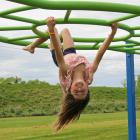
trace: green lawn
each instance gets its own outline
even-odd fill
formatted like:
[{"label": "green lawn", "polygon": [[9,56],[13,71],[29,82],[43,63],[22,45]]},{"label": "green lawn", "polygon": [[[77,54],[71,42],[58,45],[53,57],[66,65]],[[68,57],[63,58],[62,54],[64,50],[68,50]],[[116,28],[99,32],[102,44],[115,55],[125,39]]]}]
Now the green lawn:
[{"label": "green lawn", "polygon": [[[70,125],[63,130],[58,133],[55,133],[52,127],[52,125],[56,118],[56,116],[36,117],[28,117],[10,118],[6,118],[0,119],[0,140],[127,140],[127,112],[123,112],[119,113],[114,113],[98,114],[82,115],[79,121],[76,122]],[[138,112],[137,113],[137,130],[138,140],[140,140],[140,111]]]}]

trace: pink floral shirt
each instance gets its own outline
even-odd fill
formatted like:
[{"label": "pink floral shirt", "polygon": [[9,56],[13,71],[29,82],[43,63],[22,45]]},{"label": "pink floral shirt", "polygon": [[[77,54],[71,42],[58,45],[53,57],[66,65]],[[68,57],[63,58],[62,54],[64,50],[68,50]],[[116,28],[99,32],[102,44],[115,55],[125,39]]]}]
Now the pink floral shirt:
[{"label": "pink floral shirt", "polygon": [[85,72],[84,76],[85,82],[87,82],[88,85],[91,81],[89,79],[89,74],[93,71],[91,70],[92,66],[84,56],[78,55],[74,53],[70,53],[72,54],[68,54],[64,56],[65,64],[66,64],[68,69],[67,70],[67,75],[64,77],[63,78],[61,72],[59,72],[59,78],[61,87],[64,93],[68,92],[69,89],[71,85],[72,81],[72,76],[74,68],[78,66],[78,65],[83,63],[84,65],[85,63]]}]

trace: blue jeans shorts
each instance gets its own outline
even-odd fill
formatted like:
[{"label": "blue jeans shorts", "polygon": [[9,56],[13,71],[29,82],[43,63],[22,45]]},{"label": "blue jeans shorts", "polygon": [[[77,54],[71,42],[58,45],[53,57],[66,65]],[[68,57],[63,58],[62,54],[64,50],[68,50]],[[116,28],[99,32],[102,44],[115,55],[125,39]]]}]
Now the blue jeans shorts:
[{"label": "blue jeans shorts", "polygon": [[[64,52],[62,48],[63,56],[64,56],[71,53],[76,53],[76,49],[74,48],[67,48],[66,50],[65,48]],[[52,50],[51,51],[52,57],[54,62],[58,68],[57,58],[56,60],[55,51],[54,49]]]}]

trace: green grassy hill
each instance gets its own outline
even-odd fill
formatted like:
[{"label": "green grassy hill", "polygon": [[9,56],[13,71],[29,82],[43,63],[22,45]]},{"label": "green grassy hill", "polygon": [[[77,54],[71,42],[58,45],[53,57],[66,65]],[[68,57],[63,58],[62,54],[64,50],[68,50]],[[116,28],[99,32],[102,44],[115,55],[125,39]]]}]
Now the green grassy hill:
[{"label": "green grassy hill", "polygon": [[[38,80],[30,81],[26,82],[21,80],[17,82],[15,78],[11,78],[3,79],[5,78],[0,78],[0,117],[22,116],[33,116],[50,115],[57,114],[59,111],[62,94],[59,85],[49,85],[48,83],[39,81]],[[127,106],[126,89],[124,88],[102,87],[91,87],[90,90],[90,101],[83,113],[109,113],[127,110]],[[136,98],[137,100],[137,110],[140,110],[140,88],[137,88]]]}]

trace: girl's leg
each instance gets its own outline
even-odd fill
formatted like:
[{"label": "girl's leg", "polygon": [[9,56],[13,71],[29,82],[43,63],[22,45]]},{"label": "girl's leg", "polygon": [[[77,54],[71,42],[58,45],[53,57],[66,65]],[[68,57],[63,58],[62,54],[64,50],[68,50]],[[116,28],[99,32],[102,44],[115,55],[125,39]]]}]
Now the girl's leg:
[{"label": "girl's leg", "polygon": [[61,31],[61,35],[63,40],[63,46],[64,50],[68,49],[69,48],[74,48],[74,43],[70,33],[68,29],[66,28],[65,28]]},{"label": "girl's leg", "polygon": [[37,47],[48,39],[44,38],[40,38],[36,40],[27,46],[23,48],[23,50],[28,51],[31,53],[34,53],[36,47]]},{"label": "girl's leg", "polygon": [[[37,47],[41,44],[47,40],[49,39],[47,38],[39,38],[37,39],[33,42],[27,46],[23,48],[23,50],[28,51],[31,53],[34,53],[36,47]],[[47,30],[46,32],[48,32]]]}]

